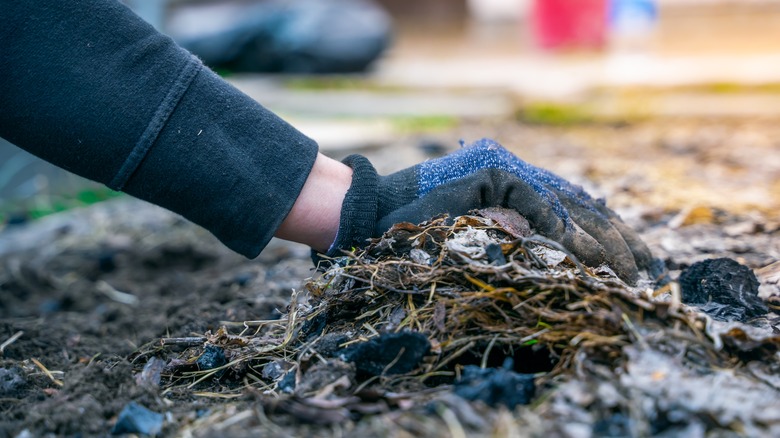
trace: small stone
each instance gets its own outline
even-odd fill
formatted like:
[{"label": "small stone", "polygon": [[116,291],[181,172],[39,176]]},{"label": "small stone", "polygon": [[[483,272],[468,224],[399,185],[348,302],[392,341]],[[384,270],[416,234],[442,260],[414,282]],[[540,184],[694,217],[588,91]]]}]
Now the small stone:
[{"label": "small stone", "polygon": [[140,386],[151,389],[155,389],[159,388],[161,378],[161,374],[166,364],[164,360],[153,356],[148,360],[143,369],[136,377],[136,383]]},{"label": "small stone", "polygon": [[129,402],[120,413],[111,433],[115,435],[122,434],[131,434],[156,435],[161,432],[164,419],[163,415],[150,410],[134,402]]},{"label": "small stone", "polygon": [[279,390],[283,392],[289,394],[293,393],[296,387],[296,370],[291,370],[286,373],[279,382],[278,385]]},{"label": "small stone", "polygon": [[292,363],[282,360],[276,360],[266,364],[263,368],[261,375],[263,379],[268,380],[275,381],[279,379],[293,367]]},{"label": "small stone", "polygon": [[208,370],[220,367],[226,364],[227,360],[223,348],[213,345],[207,345],[199,358],[198,357],[197,364],[200,371]]}]

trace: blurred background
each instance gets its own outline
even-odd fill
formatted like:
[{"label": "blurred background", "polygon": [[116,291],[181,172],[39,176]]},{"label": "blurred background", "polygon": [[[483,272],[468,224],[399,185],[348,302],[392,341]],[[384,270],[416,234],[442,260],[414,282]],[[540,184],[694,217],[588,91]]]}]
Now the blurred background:
[{"label": "blurred background", "polygon": [[[548,168],[604,196],[625,215],[675,215],[698,210],[691,220],[710,220],[719,211],[762,214],[777,219],[780,203],[780,110],[780,0],[329,0],[204,1],[200,0],[126,0],[139,15],[195,53],[230,82],[319,142],[323,152],[337,159],[358,151],[373,160],[381,172],[390,172],[458,148],[458,142],[492,136],[529,162]],[[5,142],[0,142],[0,220],[7,225],[119,195],[48,165]]]}]

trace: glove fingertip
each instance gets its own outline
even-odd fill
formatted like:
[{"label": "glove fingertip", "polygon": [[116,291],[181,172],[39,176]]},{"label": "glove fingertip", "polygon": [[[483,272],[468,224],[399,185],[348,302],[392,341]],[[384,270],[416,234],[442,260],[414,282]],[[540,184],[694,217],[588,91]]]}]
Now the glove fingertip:
[{"label": "glove fingertip", "polygon": [[569,250],[584,264],[592,267],[601,265],[606,260],[606,249],[596,239],[581,228],[574,222],[569,221],[569,225],[566,231],[560,240],[562,245]]}]

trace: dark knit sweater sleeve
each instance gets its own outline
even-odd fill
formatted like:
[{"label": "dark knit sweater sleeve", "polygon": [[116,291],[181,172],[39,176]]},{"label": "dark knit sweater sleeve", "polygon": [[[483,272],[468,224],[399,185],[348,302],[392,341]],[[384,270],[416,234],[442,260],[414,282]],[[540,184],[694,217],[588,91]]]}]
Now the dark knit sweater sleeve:
[{"label": "dark knit sweater sleeve", "polygon": [[232,249],[252,258],[262,250],[292,207],[312,167],[317,153],[317,144],[214,74],[192,55],[155,30],[115,0],[54,0],[24,1],[0,0],[2,15],[0,39],[0,137],[63,168],[172,210],[208,229]]}]

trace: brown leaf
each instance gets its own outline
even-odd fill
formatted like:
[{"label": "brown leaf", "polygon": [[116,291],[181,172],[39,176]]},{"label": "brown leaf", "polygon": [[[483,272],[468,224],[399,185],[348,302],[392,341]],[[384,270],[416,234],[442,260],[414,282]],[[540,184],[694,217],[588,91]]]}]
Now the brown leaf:
[{"label": "brown leaf", "polygon": [[481,216],[493,220],[497,225],[515,238],[528,237],[532,235],[531,228],[528,220],[515,210],[498,207],[491,207],[476,211]]}]

